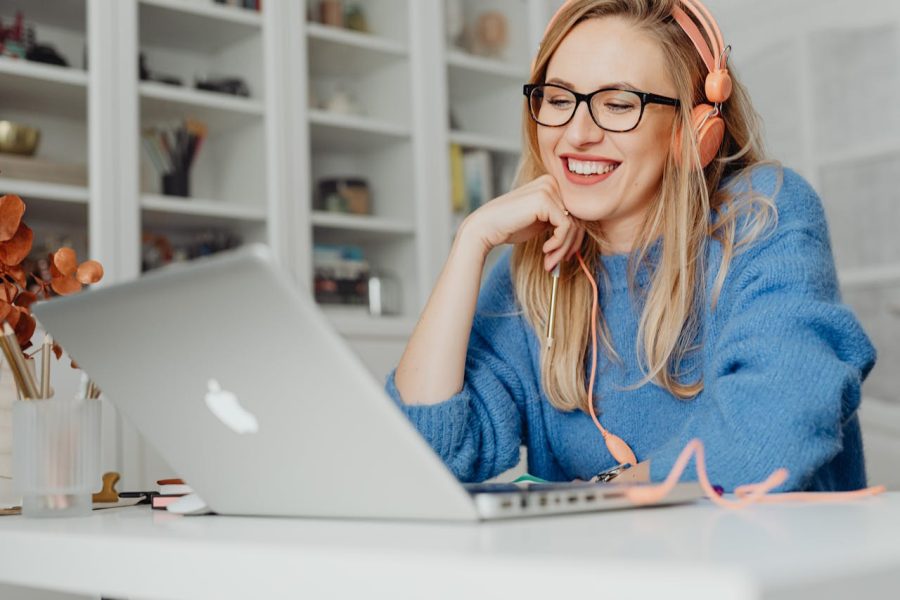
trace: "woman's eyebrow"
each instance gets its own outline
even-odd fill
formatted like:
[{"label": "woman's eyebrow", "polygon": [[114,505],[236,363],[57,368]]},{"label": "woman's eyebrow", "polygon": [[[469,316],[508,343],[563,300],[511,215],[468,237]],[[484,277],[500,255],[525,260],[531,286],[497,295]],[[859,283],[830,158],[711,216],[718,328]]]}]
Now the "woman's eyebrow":
[{"label": "woman's eyebrow", "polygon": [[[613,82],[602,85],[595,89],[620,88],[636,90],[641,89],[637,86],[627,81],[620,81],[616,82]],[[561,85],[568,88],[573,89],[576,87],[572,84],[559,78],[553,78],[546,81],[546,83]]]}]

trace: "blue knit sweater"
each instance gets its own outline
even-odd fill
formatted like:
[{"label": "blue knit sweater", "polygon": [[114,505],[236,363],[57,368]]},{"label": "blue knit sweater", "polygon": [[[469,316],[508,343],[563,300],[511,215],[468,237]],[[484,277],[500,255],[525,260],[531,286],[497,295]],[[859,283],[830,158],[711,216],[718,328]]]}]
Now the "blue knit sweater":
[{"label": "blue knit sweater", "polygon": [[[767,165],[753,170],[753,189],[772,198],[780,171],[784,180],[775,198],[778,215],[777,228],[733,259],[715,312],[710,309],[711,292],[721,257],[721,246],[712,240],[708,247],[708,274],[702,318],[702,347],[682,366],[703,376],[703,392],[686,401],[651,383],[631,391],[622,390],[642,378],[635,346],[640,308],[628,290],[627,254],[601,257],[608,278],[599,277],[602,310],[621,361],[610,360],[601,349],[594,397],[602,424],[629,444],[640,461],[650,460],[652,481],[663,480],[686,443],[696,437],[704,441],[709,479],[730,491],[740,484],[761,481],[779,466],[789,469],[789,478],[779,490],[847,490],[866,486],[862,439],[857,415],[862,382],[875,363],[875,350],[851,310],[841,303],[824,211],[817,194],[797,173]],[[520,444],[528,446],[528,472],[549,480],[587,479],[615,464],[590,416],[581,411],[564,412],[552,407],[540,386],[539,350],[542,337],[528,325],[515,301],[507,252],[490,274],[481,291],[469,342],[463,390],[437,405],[407,406],[402,402],[391,372],[385,385],[388,392],[455,475],[465,482],[490,478],[517,464]],[[639,270],[635,281],[640,288],[649,284],[649,270]],[[682,479],[696,479],[694,461]],[[735,190],[747,187],[735,179],[733,185]]]}]

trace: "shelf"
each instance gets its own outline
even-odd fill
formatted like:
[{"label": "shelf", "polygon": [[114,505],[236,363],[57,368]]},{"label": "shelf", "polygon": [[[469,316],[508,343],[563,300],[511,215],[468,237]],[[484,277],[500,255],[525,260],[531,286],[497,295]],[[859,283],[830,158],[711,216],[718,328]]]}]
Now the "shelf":
[{"label": "shelf", "polygon": [[448,137],[449,141],[460,145],[466,148],[470,148],[483,149],[491,151],[517,155],[521,154],[521,147],[519,143],[512,140],[508,140],[492,136],[460,131],[450,131]]},{"label": "shelf", "polygon": [[372,337],[379,338],[390,337],[407,338],[411,334],[416,323],[413,319],[402,316],[387,316],[377,317],[369,314],[366,307],[331,305],[318,305],[337,331],[341,334],[352,337]]},{"label": "shelf", "polygon": [[85,71],[77,69],[44,64],[6,57],[0,57],[0,88],[3,92],[0,101],[5,109],[13,108],[38,112],[46,112],[83,120],[87,118],[87,88],[88,76]]},{"label": "shelf", "polygon": [[340,230],[366,235],[387,236],[407,236],[414,234],[414,226],[411,222],[395,219],[373,216],[344,214],[321,211],[312,211],[312,223],[315,227]]},{"label": "shelf", "polygon": [[229,129],[261,118],[264,112],[263,104],[258,100],[177,86],[172,86],[156,82],[141,82],[138,87],[141,98],[141,113],[143,125],[148,125],[155,121],[163,121],[180,120],[186,116],[190,116],[204,122],[213,130]]},{"label": "shelf", "polygon": [[525,82],[529,74],[526,67],[501,60],[477,56],[458,50],[448,50],[446,60],[449,68],[472,72],[486,75],[497,76],[517,81]]},{"label": "shelf", "polygon": [[384,144],[410,140],[411,132],[409,128],[384,121],[363,116],[338,114],[316,109],[308,110],[312,143],[314,148],[327,150],[366,149],[378,149]]},{"label": "shelf", "polygon": [[23,9],[26,21],[78,32],[83,35],[86,30],[86,5],[85,0],[45,0],[37,2],[33,0],[26,2],[22,0],[0,0],[0,16],[4,17],[4,23],[9,23],[8,17],[14,17],[17,10]]},{"label": "shelf", "polygon": [[140,0],[140,38],[142,46],[157,46],[194,52],[213,53],[251,36],[261,34],[262,18],[259,12],[241,8],[214,4],[211,0],[207,3],[189,2],[182,0]]},{"label": "shelf", "polygon": [[61,202],[79,203],[86,204],[89,200],[90,195],[87,187],[51,183],[47,183],[16,179],[4,177],[0,177],[0,195],[9,194],[15,194],[24,198],[30,197]]},{"label": "shelf", "polygon": [[89,189],[85,187],[51,183],[47,183],[0,177],[0,195],[13,194],[20,196],[26,204],[26,211],[24,217],[26,224],[35,220],[68,221],[82,222],[86,220],[88,203],[90,198]]},{"label": "shelf", "polygon": [[239,224],[266,224],[266,208],[194,198],[180,198],[149,194],[143,194],[141,198],[142,219],[145,225],[171,227],[232,226]]},{"label": "shelf", "polygon": [[845,291],[876,287],[882,287],[900,283],[900,264],[887,264],[875,266],[840,269],[838,275],[841,288]]},{"label": "shelf", "polygon": [[407,47],[402,43],[372,34],[363,33],[315,23],[307,23],[306,27],[310,60],[310,70],[312,74],[340,74],[345,76],[366,74],[383,66],[406,58],[408,54]]}]

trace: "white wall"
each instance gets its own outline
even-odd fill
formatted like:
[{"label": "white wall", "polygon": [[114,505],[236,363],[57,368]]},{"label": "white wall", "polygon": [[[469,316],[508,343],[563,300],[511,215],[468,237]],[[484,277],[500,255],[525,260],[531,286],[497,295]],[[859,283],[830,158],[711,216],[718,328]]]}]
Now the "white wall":
[{"label": "white wall", "polygon": [[900,3],[895,0],[864,0],[860,2],[839,2],[835,0],[707,0],[729,44],[733,45],[732,64],[747,86],[764,122],[769,153],[808,178],[822,197],[828,216],[836,261],[841,277],[844,300],[854,308],[878,350],[879,361],[865,385],[861,413],[871,480],[900,490],[900,472],[894,467],[900,459],[900,341],[900,235],[900,192],[894,182],[900,165],[900,25]]}]

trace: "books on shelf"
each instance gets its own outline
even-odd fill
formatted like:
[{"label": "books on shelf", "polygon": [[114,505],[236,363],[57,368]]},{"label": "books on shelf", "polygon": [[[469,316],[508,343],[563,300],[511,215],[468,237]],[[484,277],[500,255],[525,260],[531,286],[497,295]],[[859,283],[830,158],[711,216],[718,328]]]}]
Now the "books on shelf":
[{"label": "books on shelf", "polygon": [[79,164],[61,163],[40,158],[22,156],[0,153],[0,176],[16,179],[48,183],[66,184],[76,186],[87,186],[88,178],[87,164]]},{"label": "books on shelf", "polygon": [[220,4],[230,6],[258,11],[261,9],[262,0],[214,0],[216,4]]},{"label": "books on shelf", "polygon": [[458,144],[451,144],[450,155],[450,168],[453,212],[459,214],[468,214],[493,198],[494,192],[493,158],[488,151],[479,149],[463,150]]},{"label": "books on shelf", "polygon": [[357,246],[341,244],[337,245],[315,244],[313,258],[314,274],[314,293],[316,301],[323,304],[365,305],[369,303],[368,286],[370,268],[362,249]]},{"label": "books on shelf", "polygon": [[454,213],[465,213],[467,204],[466,197],[464,168],[462,147],[458,144],[454,143],[450,145],[450,150],[449,154],[450,158],[451,194],[452,209]]}]

